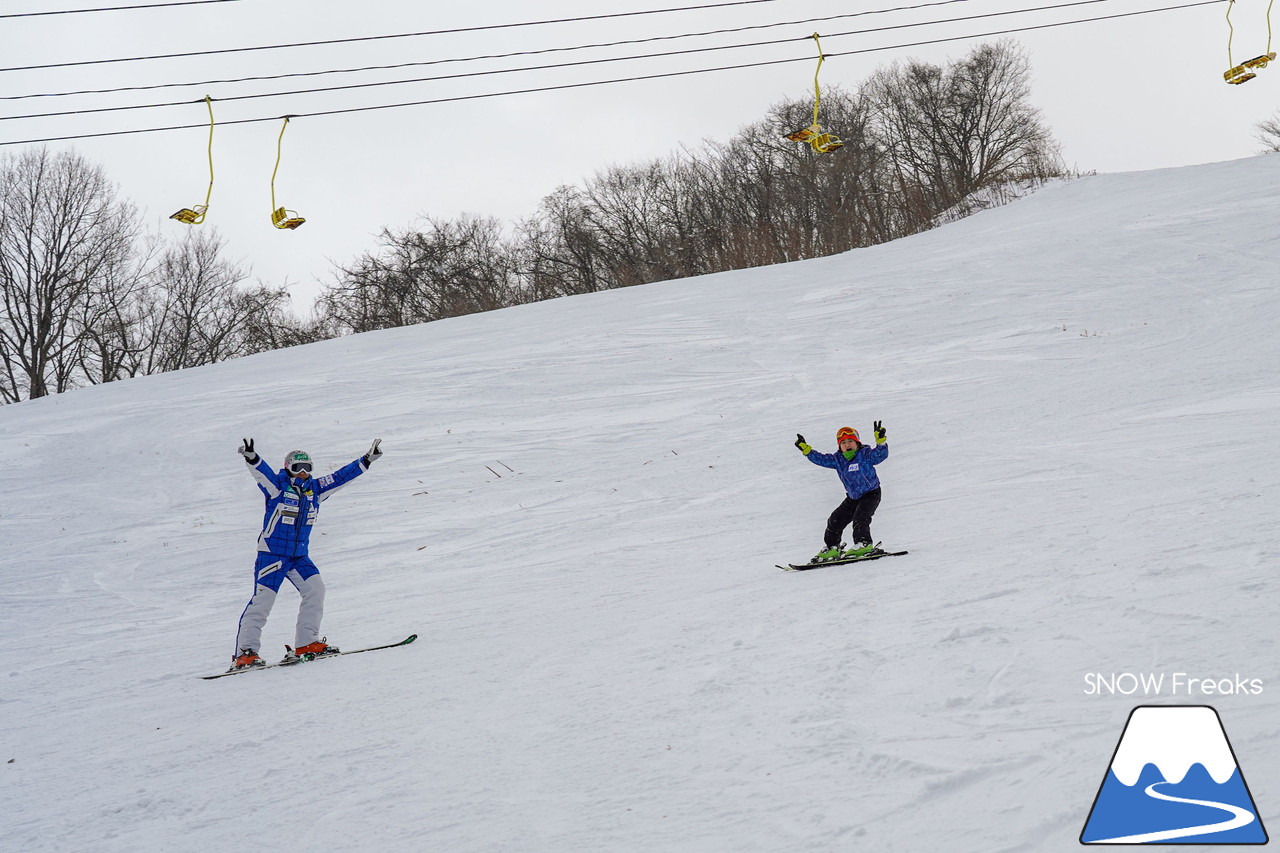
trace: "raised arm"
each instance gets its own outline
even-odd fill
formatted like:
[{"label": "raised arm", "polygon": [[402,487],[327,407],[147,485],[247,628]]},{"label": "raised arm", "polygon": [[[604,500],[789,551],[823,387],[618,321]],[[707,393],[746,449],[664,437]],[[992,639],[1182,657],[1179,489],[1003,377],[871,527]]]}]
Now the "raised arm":
[{"label": "raised arm", "polygon": [[255,451],[253,438],[244,438],[238,452],[249,466],[250,473],[254,480],[269,498],[274,498],[282,494],[282,487],[276,480],[276,474]]},{"label": "raised arm", "polygon": [[797,434],[797,439],[795,445],[805,456],[811,462],[822,467],[833,468],[837,467],[837,456],[830,454],[824,454],[813,451],[812,447],[806,443],[803,435]]},{"label": "raised arm", "polygon": [[873,432],[876,444],[869,457],[869,461],[874,465],[883,461],[888,457],[889,453],[886,430],[883,426],[881,421],[877,420],[874,424]]},{"label": "raised arm", "polygon": [[383,453],[379,446],[382,439],[375,439],[370,449],[365,455],[335,471],[316,480],[316,489],[320,500],[325,500],[367,470]]}]

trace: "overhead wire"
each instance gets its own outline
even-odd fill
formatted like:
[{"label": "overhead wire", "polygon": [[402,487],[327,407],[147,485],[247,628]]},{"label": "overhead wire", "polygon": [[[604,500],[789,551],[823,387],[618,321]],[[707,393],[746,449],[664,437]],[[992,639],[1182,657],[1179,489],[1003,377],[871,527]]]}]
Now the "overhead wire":
[{"label": "overhead wire", "polygon": [[972,1],[968,0],[936,0],[919,4],[770,23],[606,42],[503,53],[418,61],[412,62],[304,72],[294,72],[213,80],[141,85],[79,91],[14,95],[0,95],[0,101],[102,94],[184,87],[207,87],[213,85],[263,81],[398,69],[464,62],[482,61],[623,46],[736,33],[787,26],[809,25],[870,15],[915,10]]},{"label": "overhead wire", "polygon": [[378,35],[295,43],[218,49],[180,53],[116,58],[0,68],[0,72],[39,70],[167,59],[187,58],[249,52],[356,43],[486,31],[652,15],[779,2],[779,0],[732,0],[728,2],[679,7],[664,9],[602,14],[536,21],[515,22],[503,24],[474,26],[422,32]]},{"label": "overhead wire", "polygon": [[[552,70],[618,62],[671,57],[736,49],[755,48],[808,40],[808,36],[687,49],[619,57],[609,57],[507,69],[496,69],[400,80],[358,83],[275,92],[233,95],[215,99],[220,102],[226,102],[376,88],[526,72]],[[824,34],[829,39],[852,35],[865,35],[895,30],[948,24],[1114,2],[1114,0],[1072,0],[1066,3],[928,21],[907,23],[852,31]],[[158,103],[99,107],[0,117],[0,121],[46,118],[185,106],[193,102],[185,100]]]},{"label": "overhead wire", "polygon": [[166,7],[176,7],[202,5],[215,3],[238,2],[242,0],[184,0],[184,2],[170,2],[151,4],[139,4],[124,6],[32,12],[0,14],[0,19],[9,19],[65,15],[74,14],[151,9]]},{"label": "overhead wire", "polygon": [[[554,91],[560,91],[611,84],[669,78],[770,66],[812,60],[812,56],[805,56],[699,69],[658,73],[606,80],[552,85],[532,88],[447,97],[389,104],[371,105],[290,114],[290,118],[308,118],[368,112]],[[826,58],[858,55],[976,39],[1168,12],[1219,4],[1222,0],[1196,0],[1189,3],[1074,20],[1032,25],[989,32],[938,38],[909,43],[826,53]],[[185,124],[162,127],[143,128],[0,142],[0,146],[43,143],[191,129],[204,126]],[[279,120],[279,115],[226,121],[222,122],[224,126],[256,123]]]}]

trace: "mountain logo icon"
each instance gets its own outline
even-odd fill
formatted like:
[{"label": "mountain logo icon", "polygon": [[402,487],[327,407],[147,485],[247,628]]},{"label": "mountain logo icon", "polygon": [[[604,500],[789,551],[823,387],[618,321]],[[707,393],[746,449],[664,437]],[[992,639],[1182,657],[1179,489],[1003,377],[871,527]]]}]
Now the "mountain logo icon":
[{"label": "mountain logo icon", "polygon": [[1267,844],[1267,835],[1217,711],[1211,706],[1139,706],[1132,710],[1080,836],[1081,844],[1185,844],[1220,845]]}]

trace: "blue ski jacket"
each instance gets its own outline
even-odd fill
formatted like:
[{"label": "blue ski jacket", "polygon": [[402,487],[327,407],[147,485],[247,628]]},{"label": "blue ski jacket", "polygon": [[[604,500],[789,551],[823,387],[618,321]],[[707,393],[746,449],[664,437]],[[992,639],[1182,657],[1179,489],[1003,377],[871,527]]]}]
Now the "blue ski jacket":
[{"label": "blue ski jacket", "polygon": [[861,445],[852,459],[845,459],[842,453],[828,454],[812,451],[805,455],[809,460],[819,466],[836,470],[848,496],[853,500],[881,486],[874,467],[885,460],[889,453],[887,443],[872,447]]},{"label": "blue ski jacket", "polygon": [[317,517],[320,503],[367,470],[362,457],[327,475],[303,480],[294,479],[284,470],[274,471],[260,456],[258,462],[250,467],[251,474],[265,497],[265,511],[263,527],[258,544],[258,551],[274,555],[292,557],[308,555],[309,535]]}]

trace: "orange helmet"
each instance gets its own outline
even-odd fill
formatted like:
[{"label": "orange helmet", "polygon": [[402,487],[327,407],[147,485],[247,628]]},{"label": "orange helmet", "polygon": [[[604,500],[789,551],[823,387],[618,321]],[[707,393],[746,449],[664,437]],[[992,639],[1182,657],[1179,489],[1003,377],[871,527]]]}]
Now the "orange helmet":
[{"label": "orange helmet", "polygon": [[861,444],[858,432],[853,427],[842,427],[837,430],[836,436],[837,444],[846,439],[852,439]]}]

